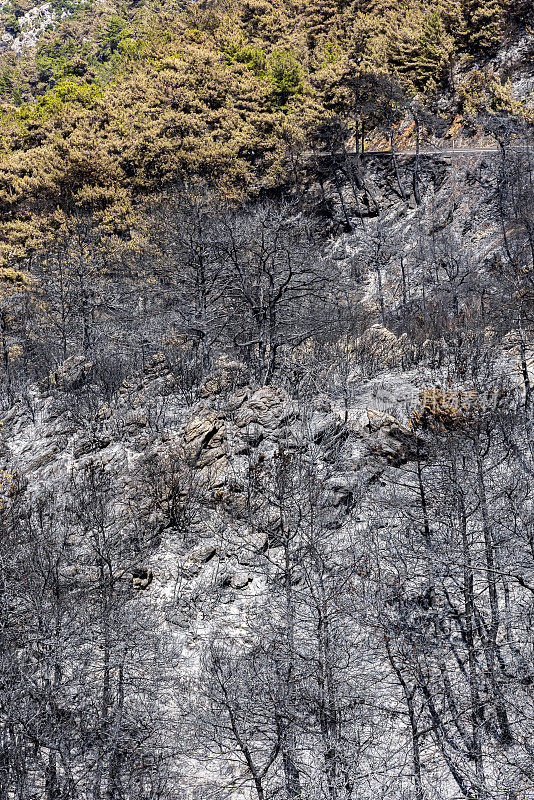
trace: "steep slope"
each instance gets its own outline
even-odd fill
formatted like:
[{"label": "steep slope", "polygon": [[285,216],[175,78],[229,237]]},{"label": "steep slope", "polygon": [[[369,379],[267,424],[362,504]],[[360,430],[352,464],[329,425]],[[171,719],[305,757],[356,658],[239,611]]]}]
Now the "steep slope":
[{"label": "steep slope", "polygon": [[186,4],[54,3],[41,18],[53,27],[38,34],[30,8],[4,3],[2,20],[7,31],[1,65],[0,240],[0,800],[458,800],[530,800],[534,796],[533,545],[534,207],[532,139],[532,3],[497,1],[217,2]]},{"label": "steep slope", "polygon": [[[421,203],[402,199],[400,186],[413,175],[413,159],[402,161],[398,173],[381,157],[368,162],[362,188],[351,182],[346,162],[301,166],[309,237],[314,213],[323,212],[322,258],[334,266],[337,286],[329,285],[342,326],[318,325],[296,343],[284,316],[278,318],[288,341],[280,344],[270,385],[260,385],[245,330],[218,341],[219,353],[203,377],[193,372],[192,341],[178,334],[185,309],[169,277],[156,272],[158,292],[144,294],[141,320],[153,328],[137,340],[131,318],[109,317],[104,330],[120,342],[119,325],[127,323],[131,342],[143,341],[143,366],[103,362],[103,344],[94,345],[89,356],[72,356],[38,385],[25,385],[3,416],[4,495],[3,598],[6,613],[4,717],[9,729],[5,754],[10,784],[23,779],[31,791],[85,799],[104,789],[113,798],[294,796],[296,781],[306,796],[423,797],[425,791],[447,799],[484,788],[487,797],[530,796],[528,735],[532,710],[529,619],[534,571],[528,538],[531,502],[531,319],[528,223],[506,195],[506,218],[499,218],[500,169],[518,164],[520,190],[526,154],[510,151],[503,163],[499,155],[427,159],[419,175]],[[201,227],[203,266],[210,267],[208,218],[188,206],[186,219]],[[320,290],[318,280],[307,272],[291,312]],[[240,249],[239,229],[222,218],[216,242],[230,229],[234,253]],[[491,640],[492,596],[504,616]],[[225,303],[234,302],[239,288],[228,271]],[[209,335],[231,321],[211,310]],[[259,219],[268,245],[273,217],[264,211]],[[184,234],[180,220],[169,232],[175,248]],[[282,231],[295,224],[294,208],[288,209]],[[166,334],[156,333],[162,303]],[[245,219],[247,238],[255,231],[250,214]],[[199,253],[190,226],[184,238]],[[189,250],[178,250],[185,273]],[[29,671],[32,687],[20,698]]]}]

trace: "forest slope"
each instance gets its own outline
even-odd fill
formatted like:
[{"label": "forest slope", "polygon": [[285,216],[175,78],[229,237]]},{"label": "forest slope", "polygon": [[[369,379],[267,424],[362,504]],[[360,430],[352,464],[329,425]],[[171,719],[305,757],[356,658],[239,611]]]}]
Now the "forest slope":
[{"label": "forest slope", "polygon": [[[533,800],[534,790],[533,720],[534,472],[534,158],[531,148],[531,4],[492,1],[275,3],[257,0],[182,6],[64,4],[67,15],[19,56],[5,49],[1,139],[0,444],[0,800]],[[466,150],[454,158],[438,149],[452,139]],[[362,144],[389,152],[361,156]]]}]

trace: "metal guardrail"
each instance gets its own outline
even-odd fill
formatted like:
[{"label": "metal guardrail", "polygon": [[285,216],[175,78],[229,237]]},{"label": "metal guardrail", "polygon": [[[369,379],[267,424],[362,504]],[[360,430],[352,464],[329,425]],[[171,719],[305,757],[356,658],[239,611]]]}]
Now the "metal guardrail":
[{"label": "metal guardrail", "polygon": [[[314,152],[312,151],[307,151],[300,154],[303,158],[312,158],[331,157],[336,155],[355,156],[363,157],[368,156],[402,156],[423,156],[490,155],[500,154],[502,151],[500,147],[456,147],[453,140],[452,147],[421,147],[418,152],[416,149],[391,151],[391,149],[377,150],[351,151],[347,150],[336,153],[325,151]],[[529,145],[512,145],[507,148],[508,151],[521,151],[528,152],[534,149]]]}]

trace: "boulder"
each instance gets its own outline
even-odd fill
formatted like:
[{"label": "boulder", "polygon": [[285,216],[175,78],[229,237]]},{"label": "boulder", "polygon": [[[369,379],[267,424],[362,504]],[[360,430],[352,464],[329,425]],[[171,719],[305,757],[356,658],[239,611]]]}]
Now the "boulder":
[{"label": "boulder", "polygon": [[250,429],[254,438],[259,439],[261,428],[264,432],[264,437],[274,433],[294,416],[294,405],[283,390],[267,387],[262,387],[253,394],[241,407],[238,411],[235,418],[235,424],[245,432]]},{"label": "boulder", "polygon": [[217,553],[217,549],[215,545],[208,543],[197,545],[189,554],[187,561],[198,564],[203,564],[209,562]]},{"label": "boulder", "polygon": [[249,573],[244,570],[228,570],[219,575],[219,584],[222,588],[243,589],[250,583],[252,579]]},{"label": "boulder", "polygon": [[[208,467],[212,467],[221,459],[226,463],[226,430],[224,418],[212,410],[205,410],[190,420],[183,434],[184,448],[187,456],[195,460],[198,468],[202,470]],[[221,470],[217,466],[216,473]]]},{"label": "boulder", "polygon": [[355,341],[355,350],[361,354],[366,355],[378,366],[383,368],[400,366],[409,351],[409,343],[406,334],[398,337],[391,331],[381,324],[373,324]]},{"label": "boulder", "polygon": [[91,376],[93,371],[93,363],[86,361],[83,355],[69,357],[52,373],[41,383],[41,389],[45,391],[49,391],[53,389],[59,389],[63,391],[74,391],[87,383]]},{"label": "boulder", "polygon": [[240,362],[231,359],[227,356],[223,355],[217,361],[212,372],[206,379],[200,388],[199,392],[199,396],[203,398],[208,398],[221,393],[231,391],[244,385],[247,372],[245,366]]},{"label": "boulder", "polygon": [[251,578],[248,572],[242,571],[238,571],[232,575],[230,579],[230,584],[232,588],[237,589],[242,589],[246,587],[250,582]]},{"label": "boulder", "polygon": [[414,433],[407,427],[401,424],[397,419],[386,413],[376,411],[372,409],[367,409],[368,419],[368,430],[371,435],[368,442],[369,449],[372,454],[384,459],[393,466],[399,466],[418,457]]},{"label": "boulder", "polygon": [[184,432],[183,437],[185,444],[196,444],[200,450],[213,436],[219,429],[219,417],[215,412],[207,411],[190,420]]}]

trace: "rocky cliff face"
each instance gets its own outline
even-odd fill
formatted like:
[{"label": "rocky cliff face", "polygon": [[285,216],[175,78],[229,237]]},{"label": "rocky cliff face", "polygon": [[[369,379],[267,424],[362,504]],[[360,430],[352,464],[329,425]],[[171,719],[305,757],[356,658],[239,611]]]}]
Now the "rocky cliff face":
[{"label": "rocky cliff face", "polygon": [[19,54],[23,52],[25,48],[36,46],[39,39],[45,31],[52,29],[56,26],[62,18],[67,15],[65,11],[61,14],[48,3],[32,7],[23,13],[18,19],[18,24],[21,32],[16,35],[12,33],[6,32],[2,35],[0,48],[8,48]]}]

